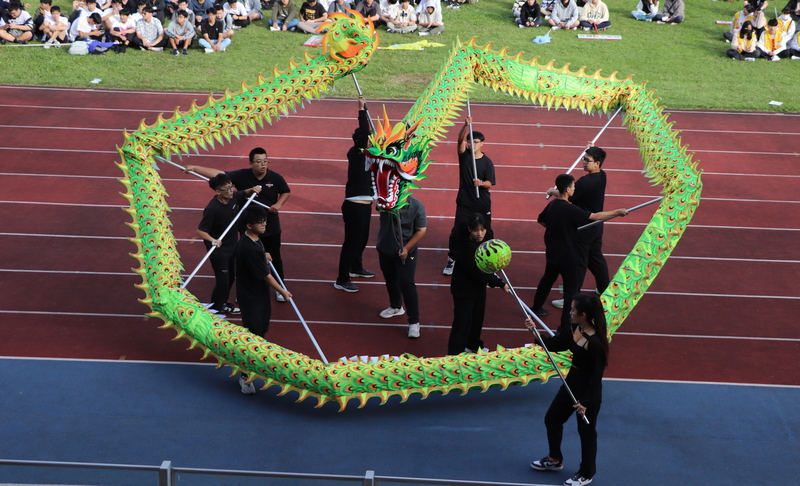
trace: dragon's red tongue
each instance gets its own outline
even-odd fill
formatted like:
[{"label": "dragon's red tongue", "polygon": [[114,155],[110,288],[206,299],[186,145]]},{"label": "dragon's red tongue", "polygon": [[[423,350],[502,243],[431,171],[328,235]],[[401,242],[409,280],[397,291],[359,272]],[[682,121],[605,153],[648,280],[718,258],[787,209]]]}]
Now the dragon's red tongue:
[{"label": "dragon's red tongue", "polygon": [[388,201],[392,198],[390,184],[390,179],[392,175],[392,169],[388,164],[375,170],[375,183],[378,199],[381,200]]}]

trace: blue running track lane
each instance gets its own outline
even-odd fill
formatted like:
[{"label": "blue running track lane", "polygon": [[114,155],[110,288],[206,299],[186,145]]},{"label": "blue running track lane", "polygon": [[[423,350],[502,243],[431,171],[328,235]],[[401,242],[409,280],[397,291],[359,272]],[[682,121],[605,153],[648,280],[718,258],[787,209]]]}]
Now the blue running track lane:
[{"label": "blue running track lane", "polygon": [[[529,462],[547,453],[543,416],[559,385],[558,381],[466,395],[433,395],[422,402],[417,396],[400,405],[396,399],[381,407],[371,401],[364,409],[350,408],[340,413],[334,403],[315,410],[316,399],[295,403],[296,394],[277,397],[275,388],[245,397],[227,367],[218,371],[210,365],[113,361],[83,361],[4,358],[0,360],[0,459],[14,459],[160,465],[163,459],[181,467],[363,475],[368,468],[380,475],[547,484],[560,484],[578,469],[579,445],[574,418],[565,426],[564,471],[545,473],[530,471]],[[599,447],[597,485],[742,485],[795,484],[800,476],[800,413],[800,387],[787,387],[604,380],[604,402],[598,421]],[[28,482],[69,484],[155,484],[155,475],[0,466],[0,484]],[[296,482],[237,479],[232,481],[194,476],[183,478],[177,484],[304,484]]]}]

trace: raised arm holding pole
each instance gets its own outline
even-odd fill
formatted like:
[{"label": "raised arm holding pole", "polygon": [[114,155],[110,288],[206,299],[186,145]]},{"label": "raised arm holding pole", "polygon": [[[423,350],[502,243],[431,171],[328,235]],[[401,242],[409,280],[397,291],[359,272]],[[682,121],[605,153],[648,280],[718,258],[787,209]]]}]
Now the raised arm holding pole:
[{"label": "raised arm holding pole", "polygon": [[[475,147],[473,135],[472,124],[471,109],[470,105],[469,98],[467,98],[467,111],[469,134],[469,142],[472,158],[473,172],[474,176],[474,180],[477,181],[478,179],[477,167],[476,162]],[[476,192],[476,197],[480,199],[480,190],[477,184],[475,188]]]}]

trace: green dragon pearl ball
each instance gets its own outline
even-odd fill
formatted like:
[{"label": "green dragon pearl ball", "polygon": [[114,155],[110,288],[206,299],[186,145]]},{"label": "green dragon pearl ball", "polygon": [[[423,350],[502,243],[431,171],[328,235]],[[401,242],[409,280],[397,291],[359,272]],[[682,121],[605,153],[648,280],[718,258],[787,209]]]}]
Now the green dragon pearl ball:
[{"label": "green dragon pearl ball", "polygon": [[502,240],[492,239],[482,243],[476,251],[475,256],[476,264],[480,270],[486,273],[494,273],[505,268],[511,262],[512,252],[510,246]]}]

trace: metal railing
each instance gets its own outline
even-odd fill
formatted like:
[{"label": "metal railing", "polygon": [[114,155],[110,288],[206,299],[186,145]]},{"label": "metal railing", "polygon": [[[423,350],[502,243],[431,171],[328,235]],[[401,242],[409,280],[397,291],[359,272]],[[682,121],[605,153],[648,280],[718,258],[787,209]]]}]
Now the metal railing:
[{"label": "metal railing", "polygon": [[[160,466],[51,461],[18,460],[0,459],[0,466],[18,466],[56,468],[68,468],[99,469],[107,471],[127,471],[150,472],[154,473],[153,484],[160,486],[175,486],[177,474],[225,477],[229,478],[238,477],[293,479],[297,480],[326,482],[337,481],[354,483],[366,486],[373,486],[393,484],[412,484],[446,486],[534,486],[527,483],[519,483],[440,479],[385,476],[377,476],[373,470],[367,470],[364,475],[343,475],[279,472],[214,469],[173,467],[172,461],[164,460]],[[183,479],[182,483],[187,484]]]}]

